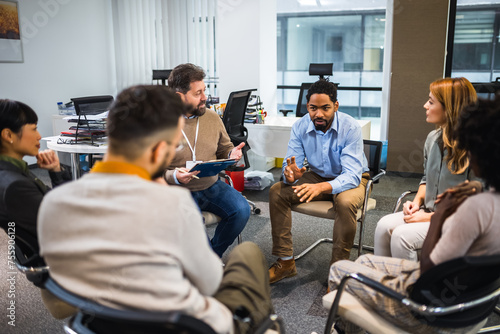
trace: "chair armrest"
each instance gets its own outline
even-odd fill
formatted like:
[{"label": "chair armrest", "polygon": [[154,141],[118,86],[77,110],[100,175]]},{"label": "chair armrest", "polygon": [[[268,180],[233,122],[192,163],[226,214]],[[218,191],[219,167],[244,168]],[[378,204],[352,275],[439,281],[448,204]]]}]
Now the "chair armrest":
[{"label": "chair armrest", "polygon": [[372,279],[362,274],[356,274],[355,273],[356,277],[351,277],[354,279],[360,282],[360,283],[364,284],[381,293],[393,299],[400,301],[407,298],[407,297],[395,291],[379,282]]},{"label": "chair armrest", "polygon": [[403,192],[398,199],[395,205],[393,212],[394,213],[398,212],[402,202],[406,197],[412,194],[416,194],[418,192],[416,191],[409,190],[404,192]]},{"label": "chair armrest", "polygon": [[378,182],[380,178],[386,174],[386,171],[382,169],[380,169],[378,173],[372,177],[372,180],[374,183]]},{"label": "chair armrest", "polygon": [[275,314],[271,314],[260,324],[254,332],[254,334],[270,334],[274,332],[276,332],[270,328],[276,323],[278,323],[280,331],[281,334],[284,334],[285,332],[283,321],[280,317]]},{"label": "chair armrest", "polygon": [[388,297],[397,300],[403,304],[408,305],[411,301],[405,296],[368,277],[362,274],[353,273],[347,275],[343,277],[337,289],[337,293],[332,306],[328,315],[327,324],[325,328],[325,333],[332,327],[335,320],[338,309],[341,296],[346,284],[349,279],[354,279],[361,283],[366,285]]}]

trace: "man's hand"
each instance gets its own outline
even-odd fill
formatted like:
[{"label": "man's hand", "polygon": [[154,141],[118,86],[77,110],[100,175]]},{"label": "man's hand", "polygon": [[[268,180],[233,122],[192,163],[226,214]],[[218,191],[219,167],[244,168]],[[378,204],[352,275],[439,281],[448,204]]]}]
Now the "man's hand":
[{"label": "man's hand", "polygon": [[241,159],[242,155],[242,149],[245,145],[245,143],[243,142],[238,145],[239,146],[234,147],[230,154],[229,159],[235,159],[239,161]]},{"label": "man's hand", "polygon": [[478,181],[472,181],[466,180],[466,181],[454,187],[448,189],[444,192],[443,193],[438,195],[436,200],[435,203],[436,204],[440,203],[442,199],[446,193],[450,193],[455,195],[459,197],[465,196],[468,197],[478,193],[482,191],[482,184]]},{"label": "man's hand", "polygon": [[287,165],[285,168],[284,172],[284,176],[287,182],[289,183],[293,183],[301,177],[307,169],[303,166],[300,170],[298,167],[295,160],[295,156],[292,156],[291,159],[287,157]]},{"label": "man's hand", "polygon": [[201,172],[199,171],[190,172],[185,168],[179,168],[174,172],[176,173],[175,175],[180,184],[186,184],[190,182],[194,177],[195,176]]},{"label": "man's hand", "polygon": [[404,218],[405,223],[412,223],[429,222],[433,214],[432,212],[417,211],[417,212],[408,215],[404,215],[403,220]]},{"label": "man's hand", "polygon": [[327,182],[323,182],[319,183],[313,184],[308,184],[308,183],[296,186],[293,186],[294,192],[300,199],[301,202],[309,202],[319,195],[323,193],[328,193],[332,191],[331,185]]},{"label": "man's hand", "polygon": [[50,150],[43,150],[45,151],[40,151],[36,156],[38,167],[44,169],[54,172],[60,172],[61,170],[60,163],[58,157],[58,156],[54,151]]},{"label": "man's hand", "polygon": [[406,201],[403,206],[403,212],[405,216],[407,215],[411,215],[418,211],[419,211],[419,206],[417,203],[410,201]]}]

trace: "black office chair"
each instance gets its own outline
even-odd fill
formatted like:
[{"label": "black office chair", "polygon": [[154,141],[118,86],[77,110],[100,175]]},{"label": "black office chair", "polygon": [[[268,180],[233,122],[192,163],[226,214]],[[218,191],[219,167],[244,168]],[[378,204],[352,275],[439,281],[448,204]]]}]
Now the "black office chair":
[{"label": "black office chair", "polygon": [[402,304],[412,312],[415,318],[431,327],[452,328],[462,328],[473,325],[477,326],[469,333],[476,333],[480,326],[496,307],[500,293],[500,254],[491,256],[465,257],[454,259],[438,265],[423,273],[413,286],[408,296],[403,295],[378,282],[367,277],[362,274],[350,273],[343,278],[336,291],[331,292],[323,297],[323,306],[331,309],[324,332],[329,333],[334,322],[340,317],[373,333],[401,333],[401,329],[396,326],[362,303],[354,296],[345,291],[345,286],[348,280],[353,279]]},{"label": "black office chair", "polygon": [[39,255],[38,243],[35,237],[17,227],[15,236],[14,253],[14,262],[18,270],[24,274],[28,280],[38,287],[41,287],[47,276],[49,267],[45,263],[43,259]]},{"label": "black office chair", "polygon": [[120,333],[124,334],[133,333],[200,333],[215,334],[212,328],[200,320],[184,314],[180,312],[170,312],[166,313],[156,312],[150,312],[138,310],[119,310],[104,306],[86,298],[77,295],[65,289],[50,277],[48,277],[43,286],[57,298],[73,306],[78,309],[78,313],[72,317],[65,327],[67,333],[89,334],[98,333]]},{"label": "black office chair", "polygon": [[167,81],[169,76],[172,71],[172,69],[165,69],[163,70],[152,70],[152,79],[155,80],[161,81],[162,85],[167,85]]},{"label": "black office chair", "polygon": [[[309,89],[313,83],[302,83],[300,89],[299,96],[296,108],[296,117],[302,117],[308,113],[307,108],[307,101],[306,97]],[[333,74],[333,63],[310,63],[309,68],[309,76],[315,75],[319,75],[319,79],[324,79],[325,76],[329,76]],[[334,84],[338,87],[338,82]]]},{"label": "black office chair", "polygon": [[299,96],[296,108],[296,117],[302,117],[307,114],[308,114],[307,107],[307,101],[306,99],[307,93],[309,89],[312,85],[314,83],[302,83],[300,89]]},{"label": "black office chair", "polygon": [[[140,334],[144,333],[153,334],[164,334],[168,333],[187,334],[215,334],[215,332],[209,325],[198,319],[178,311],[166,312],[151,312],[140,310],[120,310],[101,305],[91,300],[77,295],[63,288],[54,280],[49,276],[43,286],[56,297],[73,306],[80,310],[73,316],[65,327],[66,333],[79,334],[102,334],[107,333],[112,334],[116,333],[125,334]],[[257,333],[263,333],[268,329],[272,327],[275,322],[279,323],[281,328],[283,328],[280,318],[275,315],[271,315],[258,328]]]},{"label": "black office chair", "polygon": [[245,146],[242,150],[245,165],[242,167],[232,167],[230,171],[241,171],[250,167],[248,159],[247,152],[250,148],[247,141],[248,137],[248,131],[244,125],[244,119],[251,93],[257,89],[249,89],[246,90],[231,92],[226,105],[223,116],[223,123],[232,143],[236,146],[244,142]]},{"label": "black office chair", "polygon": [[[376,208],[376,200],[370,197],[373,182],[378,183],[379,179],[387,173],[380,166],[381,155],[383,143],[379,141],[363,140],[364,144],[364,152],[368,162],[368,166],[371,179],[368,181],[362,206],[357,210],[357,221],[359,225],[359,236],[358,243],[352,246],[358,248],[358,257],[361,253],[362,249],[373,251],[373,247],[364,245],[364,222],[367,211]],[[292,205],[292,211],[301,213],[321,218],[331,219],[335,219],[335,204],[331,201],[312,201],[308,203],[301,203]],[[325,237],[318,240],[295,257],[295,260],[299,260],[313,249],[320,244],[325,242],[329,243],[333,242],[332,238]]]},{"label": "black office chair", "polygon": [[[250,147],[247,141],[248,137],[248,131],[244,124],[245,115],[250,97],[252,92],[257,89],[249,89],[247,90],[237,91],[230,94],[223,116],[223,123],[232,143],[236,146],[244,142],[245,144],[242,151],[244,162],[244,166],[233,166],[227,169],[229,171],[243,171],[251,166],[250,165],[247,153]],[[260,209],[255,204],[255,203],[246,199],[252,208],[252,212],[257,214],[260,213]]]}]

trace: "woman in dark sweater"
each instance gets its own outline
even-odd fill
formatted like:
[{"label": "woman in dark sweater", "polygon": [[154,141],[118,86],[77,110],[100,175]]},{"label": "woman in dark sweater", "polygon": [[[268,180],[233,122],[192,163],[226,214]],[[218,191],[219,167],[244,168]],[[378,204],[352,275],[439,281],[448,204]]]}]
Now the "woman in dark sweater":
[{"label": "woman in dark sweater", "polygon": [[39,152],[41,136],[37,129],[38,118],[33,109],[21,102],[5,99],[0,99],[0,227],[6,230],[10,227],[10,232],[15,231],[16,238],[22,238],[38,252],[37,231],[36,225],[38,210],[44,195],[50,189],[34,175],[30,171],[26,162],[22,160],[24,156],[35,156],[39,167],[48,171],[54,187],[71,179],[70,173],[63,169],[60,165],[58,157],[54,151],[48,150]]}]

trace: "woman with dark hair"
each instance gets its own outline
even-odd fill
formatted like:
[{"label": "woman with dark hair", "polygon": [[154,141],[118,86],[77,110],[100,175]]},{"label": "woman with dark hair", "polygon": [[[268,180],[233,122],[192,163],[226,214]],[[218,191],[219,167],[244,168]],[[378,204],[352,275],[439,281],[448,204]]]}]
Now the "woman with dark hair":
[{"label": "woman with dark hair", "polygon": [[54,151],[48,150],[39,152],[41,136],[37,129],[38,118],[33,109],[21,102],[0,98],[0,227],[7,231],[7,227],[15,227],[16,238],[24,238],[26,242],[38,251],[37,230],[36,226],[38,210],[43,197],[49,189],[44,183],[31,173],[26,162],[22,160],[24,156],[35,156],[39,167],[48,171],[54,187],[71,179],[70,174],[61,167],[57,155]]},{"label": "woman with dark hair", "polygon": [[427,122],[436,125],[436,129],[428,134],[424,147],[424,174],[414,199],[403,204],[403,211],[384,216],[378,223],[375,231],[374,244],[374,255],[389,256],[417,261],[417,254],[421,248],[429,227],[431,217],[434,213],[436,202],[445,190],[460,185],[459,191],[482,191],[482,185],[471,172],[466,151],[458,146],[458,142],[454,137],[454,129],[462,109],[477,100],[477,95],[471,83],[466,78],[445,78],[434,81],[430,85],[429,99],[425,104]]}]

